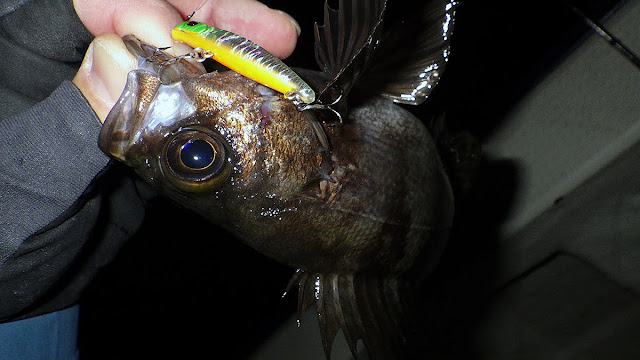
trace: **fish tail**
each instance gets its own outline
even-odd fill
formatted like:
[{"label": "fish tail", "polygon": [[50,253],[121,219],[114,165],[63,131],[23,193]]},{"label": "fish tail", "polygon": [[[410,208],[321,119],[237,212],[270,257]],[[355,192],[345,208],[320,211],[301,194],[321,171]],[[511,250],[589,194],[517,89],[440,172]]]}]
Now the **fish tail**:
[{"label": "fish tail", "polygon": [[359,274],[315,273],[298,270],[291,281],[288,288],[298,285],[298,323],[306,310],[315,303],[317,309],[321,336],[325,355],[329,360],[333,342],[339,330],[342,330],[353,357],[358,359],[357,341],[362,341],[370,359],[388,359],[397,358],[406,347],[408,335],[415,330],[415,306],[411,301],[413,297],[411,285],[402,278],[392,277],[382,277]]}]

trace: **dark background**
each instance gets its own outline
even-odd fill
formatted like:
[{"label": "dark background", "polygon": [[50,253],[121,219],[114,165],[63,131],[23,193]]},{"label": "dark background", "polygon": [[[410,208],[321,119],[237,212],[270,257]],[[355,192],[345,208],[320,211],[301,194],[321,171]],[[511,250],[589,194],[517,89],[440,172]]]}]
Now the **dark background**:
[{"label": "dark background", "polygon": [[[102,272],[84,296],[81,313],[81,346],[84,359],[192,358],[231,352],[234,358],[244,358],[295,311],[296,295],[280,298],[294,270],[270,260],[236,241],[221,230],[161,199],[152,201],[144,227],[122,250],[117,259]],[[559,1],[469,1],[458,7],[450,62],[438,88],[426,103],[411,110],[426,120],[434,111],[445,111],[450,129],[470,131],[480,142],[498,126],[503,114],[576,46],[584,37],[589,28]],[[488,301],[490,280],[497,270],[493,260],[496,249],[495,229],[509,209],[510,199],[517,173],[512,163],[484,158],[478,177],[469,193],[459,201],[452,237],[439,268],[428,281],[423,304],[427,307],[438,306],[440,310],[428,319],[426,333],[432,341],[431,348],[467,347],[469,358],[473,358],[473,347],[465,342],[465,333],[473,331],[475,322],[482,318],[483,304]],[[269,6],[286,11],[299,21],[303,30],[296,53],[286,61],[291,66],[316,68],[313,53],[312,23],[322,21],[322,2],[279,1],[265,1]],[[461,289],[457,293],[443,293],[442,289],[463,274],[471,259],[483,258],[483,265],[475,271],[474,287]],[[598,19],[617,5],[618,1],[576,1],[583,11]],[[410,2],[390,0],[387,22],[392,22],[417,9]],[[463,332],[451,326],[452,317],[459,322]]]}]

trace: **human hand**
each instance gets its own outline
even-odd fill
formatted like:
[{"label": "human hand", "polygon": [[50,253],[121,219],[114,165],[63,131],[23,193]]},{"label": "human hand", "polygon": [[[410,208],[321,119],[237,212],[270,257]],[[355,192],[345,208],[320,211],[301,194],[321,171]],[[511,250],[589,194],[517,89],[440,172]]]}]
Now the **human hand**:
[{"label": "human hand", "polygon": [[122,35],[133,34],[144,42],[160,47],[172,47],[168,50],[176,55],[188,53],[191,49],[183,44],[178,43],[171,38],[171,29],[200,6],[192,19],[239,34],[252,40],[280,58],[286,57],[293,53],[300,30],[296,22],[286,13],[272,9],[254,0],[208,0],[203,5],[203,0],[74,0],[74,6],[77,14],[87,29],[96,37],[90,45],[83,62],[73,81],[83,94],[102,122],[119,97],[125,85],[128,72],[136,68],[136,59],[129,53],[121,39]]}]

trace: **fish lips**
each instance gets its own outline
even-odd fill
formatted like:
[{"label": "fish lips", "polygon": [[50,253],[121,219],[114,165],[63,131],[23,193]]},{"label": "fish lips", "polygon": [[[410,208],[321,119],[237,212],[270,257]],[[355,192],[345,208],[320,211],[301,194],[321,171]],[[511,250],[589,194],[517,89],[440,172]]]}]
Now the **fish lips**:
[{"label": "fish lips", "polygon": [[100,149],[106,154],[123,162],[127,162],[127,151],[140,137],[144,131],[153,131],[158,126],[168,126],[195,113],[195,106],[186,94],[182,85],[182,79],[196,77],[206,72],[201,64],[194,64],[182,59],[177,59],[162,50],[147,44],[143,43],[132,35],[123,36],[123,41],[131,53],[138,57],[138,68],[128,73],[125,87],[120,97],[106,118],[101,130],[98,143]]},{"label": "fish lips", "polygon": [[147,131],[154,131],[158,127],[170,128],[175,123],[194,114],[196,107],[186,94],[181,82],[163,84],[158,76],[146,70],[134,70],[129,73],[124,91],[108,115],[100,131],[98,145],[105,154],[127,163],[127,150],[140,139],[142,134]]},{"label": "fish lips", "polygon": [[138,70],[134,70],[128,74],[126,84],[124,90],[116,103],[109,113],[100,131],[98,143],[100,149],[106,154],[121,161],[125,162],[127,150],[141,131],[140,126],[146,114],[149,103],[151,103],[160,84],[159,78],[148,71]]}]

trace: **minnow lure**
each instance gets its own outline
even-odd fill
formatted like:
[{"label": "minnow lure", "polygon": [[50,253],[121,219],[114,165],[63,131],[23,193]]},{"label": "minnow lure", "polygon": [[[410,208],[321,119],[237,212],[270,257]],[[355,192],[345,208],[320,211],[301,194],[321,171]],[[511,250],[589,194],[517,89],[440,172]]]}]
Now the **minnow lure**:
[{"label": "minnow lure", "polygon": [[315,91],[306,83],[290,68],[279,59],[260,46],[249,40],[232,32],[209,26],[200,22],[187,20],[177,25],[172,31],[172,37],[195,48],[195,57],[212,58],[223,65],[255,81],[284,94],[286,99],[307,104],[313,103],[316,98]]}]

